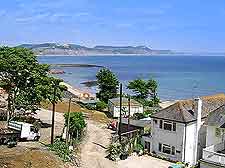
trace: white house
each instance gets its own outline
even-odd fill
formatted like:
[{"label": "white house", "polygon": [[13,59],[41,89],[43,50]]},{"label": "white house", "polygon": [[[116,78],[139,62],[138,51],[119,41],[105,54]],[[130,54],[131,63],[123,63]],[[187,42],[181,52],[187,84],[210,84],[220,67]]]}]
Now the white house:
[{"label": "white house", "polygon": [[203,149],[203,156],[201,160],[200,161],[200,168],[214,168],[225,167],[225,103],[224,105],[214,111],[210,113],[206,121],[205,125],[207,126],[206,143],[206,148]]},{"label": "white house", "polygon": [[225,103],[225,94],[220,94],[218,95],[208,96],[204,97],[194,100],[187,100],[179,101],[172,105],[166,108],[161,110],[157,113],[152,116],[152,130],[150,136],[143,136],[143,140],[145,144],[145,147],[149,147],[151,152],[156,154],[170,159],[176,161],[180,161],[194,165],[196,164],[198,160],[202,155],[202,150],[206,145],[206,139],[205,141],[206,133],[206,128],[203,124],[210,111],[213,111]]},{"label": "white house", "polygon": [[[113,115],[112,116],[116,118],[120,116],[120,98],[113,98],[108,101],[108,108],[109,112]],[[130,101],[130,116],[133,116],[134,113],[143,113],[143,105],[136,101],[132,99]],[[128,116],[128,99],[126,98],[122,98],[122,115],[123,117]]]}]

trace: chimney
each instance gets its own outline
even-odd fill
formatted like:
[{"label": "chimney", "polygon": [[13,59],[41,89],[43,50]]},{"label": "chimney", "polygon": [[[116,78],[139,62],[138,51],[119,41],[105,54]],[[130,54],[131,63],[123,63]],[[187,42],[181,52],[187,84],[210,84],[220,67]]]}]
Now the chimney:
[{"label": "chimney", "polygon": [[201,125],[202,121],[201,123],[202,113],[202,102],[201,98],[196,98],[195,100],[197,103],[197,129],[198,133],[201,127]]},{"label": "chimney", "polygon": [[197,98],[196,97],[195,102],[197,102],[197,121],[196,126],[195,139],[194,154],[194,164],[197,164],[198,158],[199,157],[198,154],[198,149],[199,137],[199,133],[202,123],[202,119],[201,121],[202,115],[202,102],[201,98]]}]

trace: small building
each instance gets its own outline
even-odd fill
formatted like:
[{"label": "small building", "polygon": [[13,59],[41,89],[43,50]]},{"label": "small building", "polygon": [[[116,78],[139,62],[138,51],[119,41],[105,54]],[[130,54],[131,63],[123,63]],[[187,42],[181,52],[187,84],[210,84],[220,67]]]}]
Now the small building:
[{"label": "small building", "polygon": [[206,146],[203,150],[203,156],[201,160],[200,161],[200,168],[214,168],[225,167],[225,103],[224,105],[214,111],[210,113],[205,123],[206,127],[207,127],[206,142]]},{"label": "small building", "polygon": [[[108,101],[108,109],[110,113],[111,113],[114,118],[118,118],[120,115],[120,98],[113,98]],[[132,99],[130,101],[130,116],[133,116],[133,114],[138,113],[143,113],[144,109],[143,111],[143,105],[136,101]],[[128,98],[124,98],[123,96],[122,101],[122,116],[124,117],[128,116]]]},{"label": "small building", "polygon": [[149,149],[151,153],[154,153],[160,156],[176,161],[181,161],[193,165],[197,164],[197,162],[202,156],[203,149],[206,145],[206,129],[205,125],[203,125],[209,113],[213,111],[221,106],[225,104],[225,94],[217,94],[219,95],[208,96],[202,97],[198,99],[194,100],[185,100],[179,101],[172,105],[166,108],[159,111],[151,116],[152,120],[151,125],[151,135],[143,136],[144,146]]}]

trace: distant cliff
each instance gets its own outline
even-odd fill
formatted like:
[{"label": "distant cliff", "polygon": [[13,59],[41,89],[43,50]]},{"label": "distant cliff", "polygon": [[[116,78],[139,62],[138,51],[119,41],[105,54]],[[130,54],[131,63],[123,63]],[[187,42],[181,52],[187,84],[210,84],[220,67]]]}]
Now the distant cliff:
[{"label": "distant cliff", "polygon": [[73,44],[66,44],[48,43],[45,43],[41,44],[23,44],[16,47],[22,47],[31,49],[35,54],[40,55],[124,55],[135,54],[143,55],[162,54],[170,54],[173,52],[169,50],[153,50],[145,46],[96,46],[92,48],[84,46]]}]

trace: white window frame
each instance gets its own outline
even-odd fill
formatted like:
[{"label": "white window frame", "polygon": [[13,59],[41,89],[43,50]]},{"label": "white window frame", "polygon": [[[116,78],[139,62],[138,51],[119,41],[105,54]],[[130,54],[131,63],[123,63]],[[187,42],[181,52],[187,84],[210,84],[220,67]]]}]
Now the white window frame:
[{"label": "white window frame", "polygon": [[[158,144],[161,144],[161,151],[158,151],[164,154],[170,155],[174,155],[172,156],[176,155],[176,148],[173,146],[166,144],[160,143]],[[168,153],[164,152],[164,148],[170,149],[168,150],[171,152]],[[174,154],[172,154],[173,152],[172,153],[172,148],[174,148]]]},{"label": "white window frame", "polygon": [[[175,122],[160,120],[159,121],[159,128],[167,131],[176,132],[177,128],[177,123]],[[165,124],[167,124],[171,125],[171,130],[167,129],[165,129]],[[160,122],[162,122],[162,128],[160,128]],[[175,127],[174,128],[174,126],[175,126]]]}]

